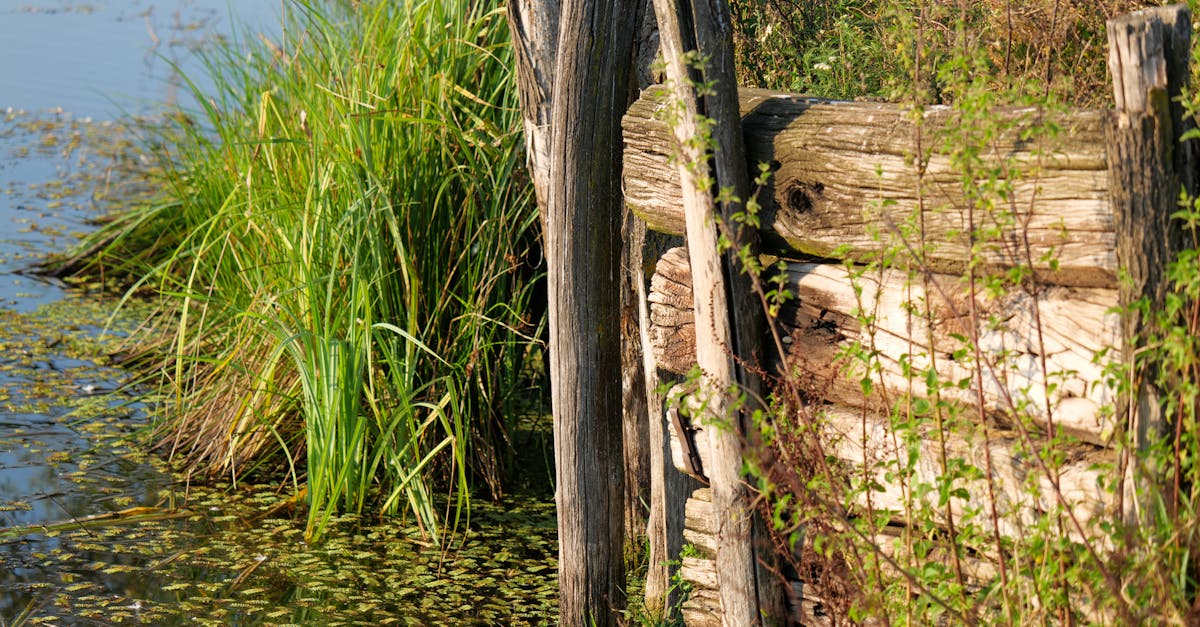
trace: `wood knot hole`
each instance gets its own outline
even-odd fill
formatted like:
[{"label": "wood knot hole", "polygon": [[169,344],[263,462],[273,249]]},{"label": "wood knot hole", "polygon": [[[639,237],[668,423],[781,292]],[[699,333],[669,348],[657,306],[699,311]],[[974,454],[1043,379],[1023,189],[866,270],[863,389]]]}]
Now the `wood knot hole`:
[{"label": "wood knot hole", "polygon": [[814,184],[798,183],[794,183],[787,192],[787,202],[789,209],[796,213],[806,213],[812,210],[814,203],[814,197],[820,195],[823,190],[823,186],[819,183]]}]

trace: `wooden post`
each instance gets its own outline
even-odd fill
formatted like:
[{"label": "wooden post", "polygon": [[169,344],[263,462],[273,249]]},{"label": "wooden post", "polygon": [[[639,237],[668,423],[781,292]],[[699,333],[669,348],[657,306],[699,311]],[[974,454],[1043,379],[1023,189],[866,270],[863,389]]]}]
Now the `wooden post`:
[{"label": "wooden post", "polygon": [[[749,493],[741,474],[744,440],[747,434],[744,414],[754,407],[736,407],[731,392],[736,386],[750,404],[762,397],[753,369],[757,364],[755,342],[761,341],[761,309],[754,306],[745,278],[736,269],[733,252],[723,257],[718,248],[718,219],[732,226],[731,214],[741,209],[750,192],[744,152],[733,63],[732,34],[728,3],[721,1],[695,3],[655,0],[663,55],[676,102],[681,105],[674,129],[680,152],[679,165],[695,298],[698,362],[703,374],[702,391],[710,418],[724,426],[710,431],[712,469],[706,469],[712,482],[714,527],[718,533],[717,570],[724,623],[738,626],[758,624],[764,616],[774,620],[782,616],[782,596],[772,592],[777,587],[763,578],[758,560],[770,557],[770,552],[756,552],[754,519],[749,507]],[[697,70],[685,55],[697,51],[704,67]],[[738,200],[715,203],[721,191],[732,193]],[[695,86],[697,82],[716,86],[701,96]],[[711,156],[705,153],[709,138],[716,149]],[[751,234],[733,233],[739,241]]]},{"label": "wooden post", "polygon": [[626,208],[623,215],[622,236],[622,265],[620,279],[621,321],[621,348],[622,406],[624,441],[625,494],[624,513],[626,541],[632,551],[639,550],[646,533],[647,517],[651,486],[649,404],[651,390],[647,389],[644,368],[644,345],[641,340],[638,284],[645,281],[641,263],[646,231],[645,223]]},{"label": "wooden post", "polygon": [[[654,397],[654,389],[647,388],[644,367],[638,284],[645,284],[647,277],[642,267],[643,253],[647,230],[645,222],[626,207],[623,212],[621,244],[622,254],[620,281],[623,409],[625,484],[625,513],[626,543],[631,551],[640,551],[646,538],[651,496],[650,410],[648,399]],[[656,24],[649,0],[636,0],[638,33],[635,42],[634,64],[628,101],[633,103],[652,80],[651,66],[658,49]]]},{"label": "wooden post", "polygon": [[508,4],[508,20],[515,53],[518,92],[521,105],[528,165],[544,227],[548,200],[550,171],[549,164],[551,111],[555,64],[557,57],[561,0],[511,0]]},{"label": "wooden post", "polygon": [[[1120,287],[1123,308],[1124,358],[1131,384],[1130,396],[1118,405],[1139,452],[1168,435],[1168,420],[1163,411],[1164,392],[1154,387],[1155,369],[1137,364],[1134,357],[1140,343],[1136,342],[1149,323],[1129,306],[1145,296],[1151,303],[1150,311],[1157,311],[1165,295],[1164,271],[1182,243],[1179,228],[1170,217],[1177,207],[1180,190],[1196,193],[1196,167],[1194,142],[1178,144],[1185,125],[1179,106],[1173,103],[1187,83],[1190,48],[1190,14],[1183,4],[1137,11],[1108,22],[1109,66],[1113,78],[1116,113],[1107,138],[1112,203],[1115,215],[1118,260],[1127,277]],[[1145,522],[1161,493],[1162,469],[1131,464],[1125,477],[1123,512],[1127,524]]]},{"label": "wooden post", "polygon": [[620,229],[623,204],[620,187],[621,147],[620,120],[628,104],[635,12],[613,0],[543,0],[510,4],[510,24],[517,53],[518,80],[534,182],[542,212],[548,273],[550,333],[549,352],[554,428],[559,544],[560,622],[564,625],[615,625],[624,606],[623,529],[623,461],[621,403],[619,309]]},{"label": "wooden post", "polygon": [[[650,339],[651,320],[647,297],[648,274],[654,260],[671,247],[682,243],[676,238],[642,229],[645,245],[640,247],[636,267],[630,269],[639,273],[640,279],[635,284],[639,309],[639,327],[646,391],[650,465],[650,510],[647,525],[647,538],[649,545],[649,562],[645,586],[645,606],[652,611],[670,612],[678,606],[679,592],[672,582],[677,573],[682,546],[686,503],[693,491],[700,487],[699,483],[674,467],[671,460],[669,425],[666,419],[663,395],[658,391],[663,379]],[[674,617],[663,615],[668,622]]]}]

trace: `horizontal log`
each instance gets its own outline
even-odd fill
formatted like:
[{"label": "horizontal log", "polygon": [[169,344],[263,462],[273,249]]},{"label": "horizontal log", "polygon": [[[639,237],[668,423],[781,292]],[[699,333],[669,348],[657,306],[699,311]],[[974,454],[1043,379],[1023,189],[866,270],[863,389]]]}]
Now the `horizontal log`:
[{"label": "horizontal log", "polygon": [[[720,593],[714,589],[710,590],[697,587],[689,593],[688,598],[679,609],[679,614],[683,614],[683,624],[689,627],[722,627],[722,615]],[[712,573],[712,577],[716,579],[716,563],[712,560],[690,560],[684,556],[683,566],[679,568],[679,577],[691,584],[694,580],[708,577],[706,573],[700,573],[701,568]]]},{"label": "horizontal log", "polygon": [[[701,555],[681,558],[680,577],[691,585],[692,591],[682,609],[686,625],[721,625],[721,613],[719,599],[715,593],[718,588],[715,563],[716,538],[712,526],[712,497],[710,488],[702,488],[694,492],[687,502],[685,521],[685,540],[691,542]],[[822,600],[812,595],[813,586],[806,586],[798,581],[791,581],[788,602],[792,612],[790,624],[817,625],[832,624],[830,618],[821,612]]]},{"label": "horizontal log", "polygon": [[[1066,461],[1050,472],[1036,462],[1036,453],[1023,454],[1019,437],[1009,432],[994,432],[985,442],[981,433],[969,434],[947,432],[944,443],[947,458],[961,460],[971,475],[956,480],[952,487],[966,489],[967,499],[953,496],[948,500],[957,531],[963,531],[966,514],[973,509],[972,521],[985,535],[994,529],[988,507],[992,493],[996,496],[1000,534],[1018,542],[1047,512],[1064,511],[1070,516],[1064,520],[1067,537],[1073,541],[1090,540],[1103,551],[1111,548],[1098,524],[1115,514],[1115,496],[1101,487],[1103,478],[1110,476],[1116,453],[1082,445],[1059,445],[1056,451]],[[931,560],[952,568],[953,557],[947,548],[934,548],[917,563],[903,538],[906,506],[919,483],[934,488],[946,473],[940,462],[942,441],[929,427],[916,435],[917,460],[910,473],[898,472],[909,460],[908,443],[898,436],[888,420],[848,408],[833,406],[823,408],[817,418],[828,455],[847,466],[847,474],[862,478],[862,467],[867,466],[877,491],[860,495],[852,505],[859,513],[889,511],[896,526],[885,527],[874,538],[875,546],[885,558],[884,571],[899,576],[894,566],[923,568]],[[685,614],[705,624],[719,617],[719,604],[713,603],[716,578],[712,559],[717,545],[712,525],[710,489],[696,490],[686,504],[685,538],[700,554],[685,558],[679,574],[702,594],[685,606]],[[968,589],[975,592],[996,583],[998,576],[997,557],[989,544],[959,553],[958,560]],[[821,605],[818,588],[795,582],[801,615],[814,619],[824,619],[816,609]],[[946,508],[938,507],[936,487],[921,497],[939,527],[949,529]],[[991,451],[990,473],[986,454]]]},{"label": "horizontal log", "polygon": [[[827,400],[886,413],[897,398],[932,396],[923,373],[933,368],[942,384],[937,393],[971,411],[977,403],[973,355],[966,347],[974,325],[979,338],[985,412],[1007,425],[1027,417],[1092,444],[1104,445],[1111,438],[1112,422],[1100,409],[1111,402],[1111,390],[1104,384],[1104,365],[1095,355],[1120,346],[1119,316],[1111,311],[1118,301],[1115,289],[1043,286],[1035,296],[1021,290],[991,298],[976,296],[974,323],[969,293],[961,278],[932,274],[925,289],[923,280],[892,270],[856,277],[842,265],[789,262],[786,286],[796,297],[776,318],[788,370]],[[686,252],[673,248],[659,260],[648,297],[651,321],[649,337],[660,368],[686,374],[695,365],[691,286]],[[872,395],[863,394],[864,364],[846,356],[861,348],[873,352],[878,369],[872,374]],[[923,314],[926,302],[932,311],[932,323]],[[785,365],[776,355],[774,368]]]},{"label": "horizontal log", "polygon": [[[971,430],[965,425],[944,435],[947,459],[958,459],[981,474],[975,478],[964,477],[954,485],[966,489],[969,499],[952,498],[950,512],[959,527],[967,507],[979,507],[987,501],[991,476],[991,491],[996,494],[1001,535],[1011,538],[1021,538],[1025,527],[1034,523],[1036,518],[1064,503],[1085,531],[1093,531],[1092,525],[1115,512],[1114,494],[1102,488],[1104,479],[1111,477],[1116,462],[1113,451],[1080,444],[1057,444],[1055,454],[1065,461],[1054,471],[1039,464],[1035,454],[1016,432],[992,430],[985,444],[982,429]],[[822,442],[828,455],[847,466],[847,476],[861,477],[863,467],[870,469],[879,491],[860,495],[856,503],[859,508],[893,512],[893,522],[903,523],[908,500],[907,491],[917,484],[935,485],[946,474],[942,466],[942,439],[930,426],[906,435],[919,437],[917,461],[903,484],[897,478],[897,469],[906,467],[910,455],[906,444],[887,419],[852,408],[834,405],[821,408],[817,419],[823,431]],[[683,537],[707,557],[715,554],[715,535],[707,518],[712,506],[699,489],[687,503]],[[986,531],[994,529],[989,512],[975,521]],[[945,509],[937,510],[934,517],[944,527],[950,526]],[[1076,540],[1085,538],[1069,525],[1070,537]],[[928,505],[937,497],[936,490],[925,496]],[[987,473],[989,451],[991,455],[991,474]],[[704,428],[696,436],[703,443]]]},{"label": "horizontal log", "polygon": [[[944,545],[938,546],[917,558],[904,537],[905,527],[889,526],[873,537],[873,544],[886,559],[882,560],[881,570],[893,577],[903,576],[895,566],[911,569],[915,567],[919,569],[928,563],[938,563],[953,568],[953,557]],[[994,556],[963,552],[958,557],[966,587],[971,592],[976,592],[995,582],[1000,574]],[[914,541],[923,539],[918,533],[913,535]]]},{"label": "horizontal log", "polygon": [[[851,256],[864,257],[880,248],[874,232],[899,233],[921,207],[927,243],[932,244],[927,263],[934,272],[960,273],[970,252],[968,213],[962,191],[962,175],[946,149],[929,151],[929,147],[961,143],[953,138],[972,129],[948,107],[925,107],[918,127],[913,111],[892,104],[828,101],[756,89],[740,90],[747,159],[752,172],[763,162],[776,168],[771,180],[761,196],[764,243],[774,249],[827,258],[847,245]],[[995,185],[1012,191],[977,204],[975,225],[998,229],[993,243],[976,247],[986,262],[995,266],[1030,265],[1048,282],[1073,286],[1114,287],[1117,275],[1114,222],[1110,202],[1104,135],[1106,112],[1081,110],[1052,113],[1032,107],[994,110],[989,123],[1000,128],[980,156],[986,168],[997,167]],[[684,225],[678,169],[672,161],[672,132],[660,113],[666,105],[663,90],[651,88],[625,115],[624,187],[626,202],[655,230],[681,235]],[[1032,128],[1050,123],[1060,130],[1040,140],[1029,138]],[[929,153],[920,178],[914,160],[920,146]]]},{"label": "horizontal log", "polygon": [[715,559],[717,546],[716,533],[712,521],[712,497],[710,488],[702,488],[695,490],[685,505],[684,536],[685,542],[692,544],[695,550],[708,559]]},{"label": "horizontal log", "polygon": [[[1064,460],[1054,469],[1037,461],[1043,452],[1038,443],[1025,442],[1015,432],[991,431],[985,441],[982,429],[968,430],[965,426],[940,436],[931,424],[908,436],[915,436],[916,460],[905,481],[900,481],[900,469],[906,468],[910,457],[909,444],[893,429],[889,420],[859,410],[831,405],[823,410],[819,420],[829,444],[829,453],[855,470],[868,468],[878,489],[858,497],[858,507],[892,512],[894,520],[900,521],[915,500],[910,491],[915,485],[938,486],[948,472],[941,461],[944,446],[946,459],[961,460],[963,474],[952,486],[964,489],[966,497],[951,496],[949,512],[937,506],[938,494],[936,488],[922,497],[939,525],[948,529],[952,520],[959,530],[967,513],[974,509],[974,523],[987,534],[997,528],[1004,537],[1018,539],[1045,514],[1063,508],[1079,525],[1068,520],[1065,525],[1069,539],[1080,541],[1087,539],[1104,542],[1097,523],[1112,519],[1117,504],[1114,494],[1102,486],[1115,475],[1116,459],[1114,451],[1081,445],[1056,445],[1052,456]],[[999,522],[994,526],[990,516],[990,494],[994,494]]]},{"label": "horizontal log", "polygon": [[[707,558],[683,558],[680,573],[681,579],[691,584],[692,588],[680,611],[688,627],[708,626],[719,627],[723,625],[721,608],[716,583],[715,561]],[[835,624],[833,617],[825,613],[823,599],[811,595],[812,586],[797,582],[791,582],[788,601],[790,612],[790,624],[808,627],[827,627]]]}]

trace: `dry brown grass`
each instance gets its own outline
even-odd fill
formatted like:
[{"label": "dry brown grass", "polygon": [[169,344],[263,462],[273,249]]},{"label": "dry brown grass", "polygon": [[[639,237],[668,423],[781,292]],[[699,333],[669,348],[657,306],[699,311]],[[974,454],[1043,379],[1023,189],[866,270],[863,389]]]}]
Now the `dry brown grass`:
[{"label": "dry brown grass", "polygon": [[[898,99],[912,83],[911,59],[915,54],[917,32],[919,28],[928,69],[966,51],[975,58],[977,71],[998,90],[1035,96],[1049,94],[1062,102],[1089,107],[1105,106],[1112,97],[1106,67],[1105,21],[1124,13],[1161,3],[1150,0],[927,0],[733,0],[740,83],[776,89],[795,90],[836,98]],[[927,87],[929,100],[947,103],[954,96],[939,88],[936,79]]]}]

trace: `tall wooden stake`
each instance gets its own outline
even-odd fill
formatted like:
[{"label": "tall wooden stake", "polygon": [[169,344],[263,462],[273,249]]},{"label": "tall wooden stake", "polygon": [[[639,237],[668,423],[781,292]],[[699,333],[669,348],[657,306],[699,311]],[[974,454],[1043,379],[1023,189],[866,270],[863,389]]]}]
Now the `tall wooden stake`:
[{"label": "tall wooden stake", "polygon": [[[777,619],[782,616],[782,598],[775,582],[768,581],[758,560],[770,558],[770,551],[756,551],[756,531],[749,505],[749,492],[741,474],[747,414],[761,396],[761,385],[753,371],[761,354],[756,345],[763,338],[761,309],[754,306],[746,278],[738,272],[733,252],[722,257],[718,249],[718,219],[732,227],[731,214],[742,209],[742,201],[716,203],[717,190],[728,191],[744,202],[750,192],[741,131],[736,82],[733,65],[732,28],[728,4],[724,0],[688,2],[653,1],[659,22],[662,52],[680,116],[672,120],[678,142],[687,234],[694,289],[698,363],[703,373],[702,389],[710,416],[724,427],[710,430],[711,469],[706,468],[712,484],[714,525],[718,540],[716,562],[724,624],[740,626],[758,624],[764,616]],[[751,406],[736,407],[731,392],[736,386]],[[707,142],[695,140],[709,133],[716,151],[706,155]],[[699,96],[697,84],[716,85]],[[740,245],[753,233],[735,233]],[[699,59],[688,59],[689,51],[698,51]],[[712,121],[711,127],[702,123],[702,117]]]},{"label": "tall wooden stake", "polygon": [[[1181,243],[1181,230],[1170,217],[1176,208],[1181,187],[1192,195],[1197,192],[1195,142],[1178,143],[1187,123],[1176,100],[1188,81],[1191,31],[1190,15],[1183,3],[1130,13],[1108,22],[1109,66],[1113,78],[1116,109],[1114,125],[1110,125],[1107,147],[1117,239],[1117,260],[1127,276],[1121,287],[1123,313],[1124,358],[1133,386],[1120,406],[1139,452],[1167,435],[1169,422],[1163,411],[1164,391],[1155,388],[1153,367],[1135,363],[1136,341],[1148,324],[1130,305],[1143,297],[1149,298],[1152,312],[1159,309],[1166,291],[1165,270]],[[1154,507],[1151,501],[1162,494],[1162,468],[1135,468],[1132,464],[1126,477],[1123,506],[1126,523],[1135,524],[1145,520]]]},{"label": "tall wooden stake", "polygon": [[544,0],[526,4],[515,2],[509,14],[518,60],[518,77],[534,181],[542,208],[548,275],[550,333],[549,350],[554,430],[559,541],[560,622],[564,625],[615,625],[624,606],[623,531],[623,492],[619,309],[620,231],[623,206],[620,181],[622,147],[620,120],[630,100],[629,88],[636,9],[632,3],[602,0]]}]

